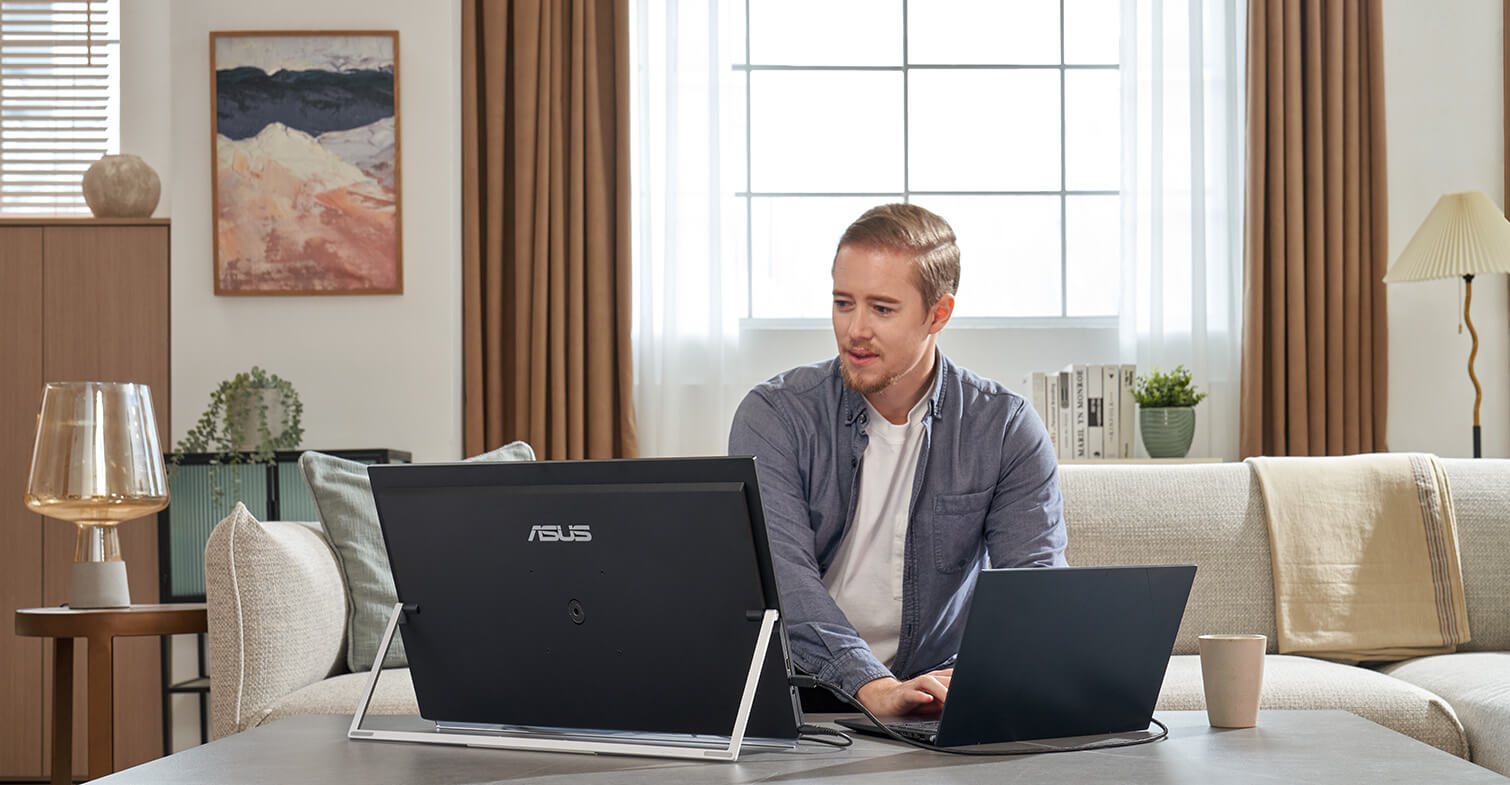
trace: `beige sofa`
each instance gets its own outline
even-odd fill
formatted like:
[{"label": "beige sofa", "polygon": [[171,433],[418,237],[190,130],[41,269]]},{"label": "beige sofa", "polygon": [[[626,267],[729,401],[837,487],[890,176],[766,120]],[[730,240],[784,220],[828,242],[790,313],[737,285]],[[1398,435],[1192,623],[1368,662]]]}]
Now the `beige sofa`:
[{"label": "beige sofa", "polygon": [[[1271,636],[1261,705],[1267,708],[1342,708],[1498,772],[1510,774],[1510,460],[1446,460],[1457,518],[1472,639],[1458,654],[1421,658],[1376,670],[1274,653],[1275,628],[1270,557],[1262,498],[1247,464],[1065,466],[1061,472],[1073,565],[1195,562],[1199,569],[1158,704],[1164,710],[1204,708],[1195,637],[1207,632],[1261,632]],[[259,523],[244,515],[227,519],[214,531],[206,550],[212,716],[216,738],[298,713],[351,713],[367,674],[345,673],[344,621],[347,610],[340,569],[329,547],[312,525],[286,522]],[[372,707],[374,713],[414,713],[416,709],[407,668],[385,671]]]}]

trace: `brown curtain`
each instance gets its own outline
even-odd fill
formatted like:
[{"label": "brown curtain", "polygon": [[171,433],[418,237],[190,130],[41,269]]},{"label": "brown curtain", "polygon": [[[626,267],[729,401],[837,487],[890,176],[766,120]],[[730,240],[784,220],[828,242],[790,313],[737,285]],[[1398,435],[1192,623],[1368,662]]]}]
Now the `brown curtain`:
[{"label": "brown curtain", "polygon": [[1248,139],[1244,293],[1245,312],[1240,443],[1241,455],[1336,455],[1385,450],[1387,391],[1387,312],[1383,276],[1387,267],[1385,137],[1380,0],[1274,0],[1248,4]]},{"label": "brown curtain", "polygon": [[464,444],[470,455],[518,438],[530,443],[540,458],[633,457],[637,451],[632,395],[627,0],[463,0],[463,191]]}]

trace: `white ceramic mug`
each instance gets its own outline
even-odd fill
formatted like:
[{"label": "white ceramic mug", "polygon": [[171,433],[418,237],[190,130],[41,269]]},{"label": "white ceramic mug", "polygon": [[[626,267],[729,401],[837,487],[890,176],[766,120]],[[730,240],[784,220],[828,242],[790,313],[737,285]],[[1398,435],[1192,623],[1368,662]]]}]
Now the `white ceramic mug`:
[{"label": "white ceramic mug", "polygon": [[1224,728],[1247,728],[1256,726],[1263,675],[1266,636],[1259,634],[1199,635],[1201,670],[1210,726]]}]

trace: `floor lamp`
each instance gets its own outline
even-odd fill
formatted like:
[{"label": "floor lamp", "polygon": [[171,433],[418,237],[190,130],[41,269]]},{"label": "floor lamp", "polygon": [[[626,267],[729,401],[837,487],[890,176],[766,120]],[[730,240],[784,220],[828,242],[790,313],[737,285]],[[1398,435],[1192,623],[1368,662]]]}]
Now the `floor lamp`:
[{"label": "floor lamp", "polygon": [[1468,360],[1468,371],[1475,390],[1473,417],[1473,457],[1481,457],[1480,407],[1483,391],[1473,368],[1478,348],[1478,336],[1471,320],[1472,283],[1476,275],[1488,273],[1510,273],[1510,222],[1489,197],[1479,191],[1442,195],[1383,279],[1390,283],[1461,277],[1465,280],[1464,318],[1473,340]]}]

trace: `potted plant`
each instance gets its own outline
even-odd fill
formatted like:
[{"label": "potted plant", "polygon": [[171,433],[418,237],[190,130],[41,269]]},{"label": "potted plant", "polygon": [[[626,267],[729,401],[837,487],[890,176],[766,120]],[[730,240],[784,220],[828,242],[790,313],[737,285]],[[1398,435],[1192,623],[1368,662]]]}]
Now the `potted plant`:
[{"label": "potted plant", "polygon": [[[175,447],[170,460],[174,466],[180,465],[186,453],[215,453],[212,465],[237,464],[247,462],[273,464],[276,451],[295,449],[302,440],[302,405],[292,383],[255,366],[248,372],[242,372],[223,382],[211,393],[209,405],[196,424]],[[216,497],[222,492],[217,479],[212,480]]]},{"label": "potted plant", "polygon": [[1134,396],[1139,407],[1139,424],[1145,449],[1151,458],[1183,458],[1188,452],[1195,430],[1195,407],[1207,396],[1194,388],[1190,371],[1179,365],[1170,373],[1161,373],[1156,367],[1148,374],[1137,379],[1134,390]]}]

